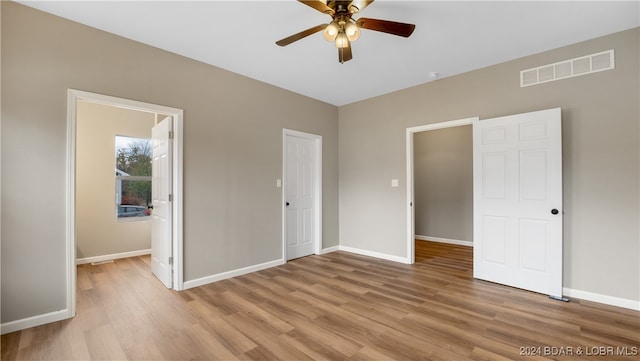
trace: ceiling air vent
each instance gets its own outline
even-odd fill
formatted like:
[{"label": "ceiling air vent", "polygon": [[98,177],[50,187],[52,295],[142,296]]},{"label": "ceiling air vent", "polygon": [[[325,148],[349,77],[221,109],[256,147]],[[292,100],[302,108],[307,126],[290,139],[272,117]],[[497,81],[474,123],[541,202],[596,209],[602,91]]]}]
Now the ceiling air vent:
[{"label": "ceiling air vent", "polygon": [[553,81],[613,69],[615,68],[614,55],[614,50],[612,49],[607,51],[546,65],[521,71],[520,74],[520,81],[521,87],[529,86]]}]

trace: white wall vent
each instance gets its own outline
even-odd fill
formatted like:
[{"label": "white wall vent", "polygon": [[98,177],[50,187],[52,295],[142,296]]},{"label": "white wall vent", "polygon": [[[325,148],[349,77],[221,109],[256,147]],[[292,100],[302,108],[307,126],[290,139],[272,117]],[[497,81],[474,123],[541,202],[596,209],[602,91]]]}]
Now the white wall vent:
[{"label": "white wall vent", "polygon": [[614,55],[614,49],[606,51],[572,59],[542,66],[521,71],[520,74],[520,86],[524,87],[544,83],[567,78],[613,69],[615,68]]}]

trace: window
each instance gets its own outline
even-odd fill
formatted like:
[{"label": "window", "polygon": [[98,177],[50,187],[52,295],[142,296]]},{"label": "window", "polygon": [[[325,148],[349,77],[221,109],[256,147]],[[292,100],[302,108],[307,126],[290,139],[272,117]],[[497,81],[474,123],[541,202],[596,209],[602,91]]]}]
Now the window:
[{"label": "window", "polygon": [[121,136],[116,136],[115,158],[116,164],[115,170],[116,192],[116,216],[118,220],[143,220],[151,214],[151,194],[152,176],[151,172],[152,152],[151,140]]}]

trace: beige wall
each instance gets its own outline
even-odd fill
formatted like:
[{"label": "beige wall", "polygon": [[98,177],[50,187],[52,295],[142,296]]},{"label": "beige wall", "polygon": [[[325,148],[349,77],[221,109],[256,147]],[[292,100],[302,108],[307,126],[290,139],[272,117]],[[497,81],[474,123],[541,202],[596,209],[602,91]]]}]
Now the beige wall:
[{"label": "beige wall", "polygon": [[338,116],[336,107],[214,67],[69,21],[11,2],[2,1],[1,5],[2,67],[2,237],[1,264],[2,324],[66,308],[65,279],[65,189],[67,90],[70,88],[184,109],[184,273],[186,281],[280,259],[282,255],[281,189],[276,187],[276,179],[282,178],[282,127],[317,134],[323,136],[323,247],[338,246]]},{"label": "beige wall", "polygon": [[151,249],[151,220],[135,221],[117,221],[115,214],[115,172],[115,135],[151,139],[151,129],[155,123],[155,114],[82,101],[77,104],[76,147],[76,243],[77,259]]},{"label": "beige wall", "polygon": [[473,149],[472,129],[470,125],[414,133],[414,190],[415,234],[421,236],[442,238],[468,242],[473,240]]},{"label": "beige wall", "polygon": [[[399,257],[406,257],[406,203],[405,132],[408,127],[478,116],[482,119],[558,107],[562,107],[563,147],[564,230],[564,286],[572,289],[631,300],[640,300],[639,200],[640,70],[640,29],[623,32],[444,79],[341,107],[339,111],[340,123],[340,244]],[[524,88],[519,88],[519,71],[614,48],[617,69]],[[401,187],[390,188],[389,179],[399,178]]]}]

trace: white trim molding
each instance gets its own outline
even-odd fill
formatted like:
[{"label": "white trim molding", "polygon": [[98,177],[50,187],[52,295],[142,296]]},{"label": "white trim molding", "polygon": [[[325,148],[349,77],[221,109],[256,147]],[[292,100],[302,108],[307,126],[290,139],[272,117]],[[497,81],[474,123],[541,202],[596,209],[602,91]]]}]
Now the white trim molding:
[{"label": "white trim molding", "polygon": [[450,239],[438,237],[427,236],[419,235],[415,235],[414,237],[416,240],[427,241],[442,243],[472,247],[473,247],[473,243],[472,241],[460,240]]},{"label": "white trim molding", "polygon": [[633,310],[640,311],[640,301],[622,298],[601,294],[585,291],[568,288],[564,287],[563,290],[563,295],[570,298],[575,298],[595,302],[609,305]]},{"label": "white trim molding", "polygon": [[283,259],[278,259],[280,260],[276,260],[254,265],[217,274],[203,277],[188,281],[185,281],[183,285],[185,290],[188,289],[208,284],[227,279],[270,268],[274,267],[279,266],[285,263]]},{"label": "white trim molding", "polygon": [[409,258],[405,257],[396,256],[378,252],[367,250],[356,248],[345,246],[339,246],[339,250],[351,253],[372,257],[391,261],[401,263],[407,264],[411,264],[414,262],[410,262]]},{"label": "white trim molding", "polygon": [[[82,93],[68,88],[67,99],[67,130],[66,141],[67,145],[66,164],[66,196],[65,209],[66,213],[65,242],[65,260],[66,282],[66,317],[59,318],[62,319],[75,317],[76,301],[76,282],[77,278],[76,251],[76,240],[75,231],[76,227],[75,218],[75,204],[76,200],[75,196],[76,152],[76,145],[77,101],[81,98]],[[42,322],[38,325],[60,320],[48,314],[39,315],[28,318],[29,322],[23,323],[24,328],[36,326],[30,323],[34,319]]]},{"label": "white trim molding", "polygon": [[4,334],[22,330],[29,328],[38,326],[50,323],[60,321],[74,316],[70,314],[69,309],[63,309],[65,310],[56,311],[44,314],[4,323],[0,324],[0,334],[4,335]]},{"label": "white trim molding", "polygon": [[75,261],[77,265],[90,263],[97,262],[111,261],[112,260],[145,255],[151,254],[151,249],[145,249],[143,250],[125,252],[113,254],[104,255],[91,257],[79,258]]}]

